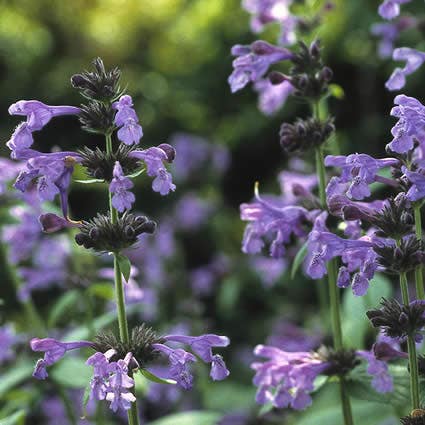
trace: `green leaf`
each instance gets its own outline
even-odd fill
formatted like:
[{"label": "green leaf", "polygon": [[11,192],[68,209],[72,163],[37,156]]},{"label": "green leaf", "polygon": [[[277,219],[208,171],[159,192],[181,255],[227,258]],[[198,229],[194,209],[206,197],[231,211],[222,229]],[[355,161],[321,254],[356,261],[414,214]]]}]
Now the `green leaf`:
[{"label": "green leaf", "polygon": [[291,279],[294,279],[295,275],[305,258],[307,254],[308,245],[306,241],[302,246],[297,253],[291,268]]},{"label": "green leaf", "polygon": [[84,180],[76,179],[75,182],[83,184],[103,183],[106,182],[102,179],[92,179]]},{"label": "green leaf", "polygon": [[122,274],[125,280],[128,281],[130,276],[131,268],[131,263],[129,259],[125,256],[121,254],[115,254],[120,268]]},{"label": "green leaf", "polygon": [[125,177],[133,178],[136,178],[137,177],[146,171],[146,168],[141,168],[141,169]]},{"label": "green leaf", "polygon": [[32,362],[27,361],[23,361],[17,364],[16,364],[5,373],[0,376],[0,398],[14,387],[16,386],[25,380],[31,377],[34,366]]},{"label": "green leaf", "polygon": [[191,411],[189,412],[179,413],[170,415],[150,423],[147,425],[211,425],[215,425],[219,419],[221,415],[215,412],[199,411]]},{"label": "green leaf", "polygon": [[344,342],[346,346],[359,348],[364,347],[364,342],[366,334],[370,328],[369,322],[366,315],[366,311],[377,306],[382,297],[390,297],[392,291],[390,282],[385,276],[378,274],[371,280],[367,294],[359,298],[353,294],[350,288],[345,289],[344,293],[342,309],[342,327],[344,338]]},{"label": "green leaf", "polygon": [[246,387],[246,386],[228,381],[217,383],[208,386],[204,392],[209,395],[205,399],[205,408],[208,410],[225,412],[243,410],[255,400],[255,395],[256,389],[253,387]]},{"label": "green leaf", "polygon": [[71,290],[62,295],[55,303],[53,307],[50,312],[48,319],[48,328],[53,328],[58,321],[65,313],[69,313],[70,308],[79,300],[80,296],[79,292],[76,290]]},{"label": "green leaf", "polygon": [[336,84],[331,84],[327,87],[329,87],[329,91],[331,95],[332,96],[338,99],[342,99],[345,97],[345,93],[343,88],[340,85]]},{"label": "green leaf", "polygon": [[92,374],[91,370],[85,363],[87,359],[80,357],[73,357],[69,356],[62,359],[52,368],[51,377],[59,384],[63,387],[81,389],[86,387],[91,378]]},{"label": "green leaf", "polygon": [[99,282],[97,283],[91,284],[88,289],[88,291],[90,294],[109,301],[113,299],[114,297],[114,290],[113,285],[109,282]]},{"label": "green leaf", "polygon": [[150,381],[161,384],[175,385],[177,383],[175,380],[169,379],[164,379],[159,377],[155,375],[149,371],[145,369],[139,369],[140,373],[147,379]]},{"label": "green leaf", "polygon": [[24,425],[25,422],[26,412],[25,410],[20,410],[9,416],[5,418],[1,419],[0,420],[0,425]]}]

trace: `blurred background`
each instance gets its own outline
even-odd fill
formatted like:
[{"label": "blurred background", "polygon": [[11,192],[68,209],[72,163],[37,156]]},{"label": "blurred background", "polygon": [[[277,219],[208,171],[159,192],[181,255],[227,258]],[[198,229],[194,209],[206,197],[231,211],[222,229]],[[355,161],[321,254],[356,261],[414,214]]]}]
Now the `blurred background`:
[{"label": "blurred background", "polygon": [[[146,302],[147,311],[156,302],[158,310],[145,319],[161,327],[186,326],[198,332],[212,331],[230,336],[233,347],[224,354],[232,372],[231,379],[213,389],[213,384],[201,407],[222,412],[254,409],[254,389],[250,384],[253,375],[249,368],[253,346],[267,340],[282,318],[307,327],[314,334],[317,308],[313,283],[299,274],[291,281],[285,264],[245,256],[240,250],[244,224],[239,217],[239,204],[252,200],[254,183],[259,180],[263,192],[279,193],[278,173],[287,166],[288,159],[280,152],[278,131],[281,124],[305,113],[305,106],[292,99],[274,116],[266,117],[258,110],[256,93],[250,88],[232,95],[226,81],[232,70],[230,50],[235,43],[248,44],[257,38],[250,30],[248,13],[241,8],[240,0],[92,0],[53,1],[49,0],[0,0],[0,156],[8,157],[9,152],[5,144],[19,121],[6,113],[10,104],[21,99],[37,99],[48,104],[79,105],[82,100],[70,84],[70,75],[90,68],[93,57],[101,56],[107,67],[118,66],[122,71],[122,81],[133,98],[144,132],[141,145],[146,147],[166,142],[176,147],[178,156],[192,155],[193,169],[185,163],[175,165],[176,192],[164,198],[150,190],[150,182],[141,178],[136,189],[137,209],[158,221],[160,234],[170,238],[165,251],[155,246],[155,235],[147,241],[138,266],[141,287],[151,288],[156,298]],[[377,39],[370,32],[371,25],[381,20],[377,14],[378,0],[334,0],[335,8],[325,16],[324,23],[316,34],[322,41],[324,60],[334,71],[334,82],[343,89],[338,99],[331,98],[330,111],[335,117],[339,149],[343,153],[362,152],[384,156],[384,147],[389,141],[393,120],[389,115],[394,95],[385,90],[384,85],[395,63],[377,56]],[[102,138],[81,132],[77,120],[67,117],[50,122],[43,131],[35,133],[36,149],[46,152],[56,147],[72,151],[83,146],[102,146]],[[102,187],[74,183],[69,194],[73,218],[89,218],[106,209],[106,193]],[[10,276],[2,266],[0,273],[1,320],[13,318],[19,323],[18,303]],[[35,305],[43,312],[48,311],[62,290],[34,291]],[[408,92],[419,99],[424,99],[425,89],[419,72],[408,78]],[[421,35],[416,30],[403,33],[398,45],[416,45]],[[411,14],[423,7],[423,2],[414,2],[409,10]],[[272,27],[263,37],[273,42],[276,36]],[[61,321],[69,326],[80,319],[66,316]],[[159,413],[146,410],[148,419],[156,419]],[[199,406],[199,400],[190,400],[189,406]]]}]

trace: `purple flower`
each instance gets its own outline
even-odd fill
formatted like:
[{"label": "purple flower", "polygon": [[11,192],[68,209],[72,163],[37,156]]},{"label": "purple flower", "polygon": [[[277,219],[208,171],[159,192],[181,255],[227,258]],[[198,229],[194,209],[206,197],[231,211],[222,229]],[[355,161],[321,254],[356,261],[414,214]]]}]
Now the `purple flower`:
[{"label": "purple flower", "polygon": [[388,371],[388,366],[385,361],[379,360],[375,357],[373,350],[369,352],[369,351],[358,350],[356,354],[365,359],[368,363],[367,373],[373,377],[371,384],[372,386],[377,392],[382,393],[393,392],[393,380],[391,376]]},{"label": "purple flower", "polygon": [[5,325],[0,327],[0,365],[5,362],[13,358],[15,354],[12,348],[18,341],[18,337],[17,337],[12,329],[10,325]]},{"label": "purple flower", "polygon": [[108,387],[109,369],[109,361],[116,353],[115,349],[111,349],[104,353],[97,352],[92,355],[86,362],[86,364],[93,367],[93,377],[90,383],[90,399],[99,400],[104,400],[106,397]]},{"label": "purple flower", "polygon": [[129,178],[124,175],[122,168],[119,162],[117,161],[114,166],[113,173],[113,178],[110,184],[109,189],[112,194],[112,204],[115,209],[121,213],[127,210],[131,209],[132,204],[135,202],[135,197],[133,193],[128,190],[134,187],[132,182]]},{"label": "purple flower", "polygon": [[218,381],[226,379],[229,375],[230,373],[226,366],[222,356],[221,356],[217,354],[213,356],[212,355],[211,368],[210,374],[211,378],[215,381]]},{"label": "purple flower", "polygon": [[36,365],[33,376],[38,379],[45,379],[48,375],[46,370],[46,366],[51,366],[63,357],[67,351],[84,347],[93,347],[93,343],[89,341],[61,342],[52,338],[47,338],[43,339],[33,338],[30,342],[31,349],[34,351],[40,351],[45,353],[44,358],[39,360]]},{"label": "purple flower", "polygon": [[351,198],[360,200],[371,195],[369,184],[370,184],[377,180],[377,174],[380,169],[390,166],[398,164],[398,160],[393,158],[376,159],[366,154],[352,154],[347,156],[340,156],[328,155],[325,159],[325,165],[328,167],[337,167],[341,168],[342,172],[338,182],[345,183],[351,182],[346,194]]},{"label": "purple flower", "polygon": [[194,193],[187,193],[177,203],[175,211],[175,225],[184,230],[197,230],[208,218],[212,211],[212,205],[206,200],[202,199]]},{"label": "purple flower", "polygon": [[398,61],[405,61],[406,65],[402,68],[397,67],[393,72],[388,80],[385,85],[387,89],[392,91],[399,90],[405,86],[406,80],[406,76],[407,76],[413,73],[424,63],[425,59],[425,53],[411,48],[404,47],[395,49],[393,53],[393,60]]},{"label": "purple flower", "polygon": [[260,277],[262,282],[266,287],[270,287],[275,284],[276,284],[278,280],[283,274],[287,268],[287,261],[282,258],[277,259],[260,256],[252,258],[251,263],[256,271]]},{"label": "purple flower", "polygon": [[152,345],[152,347],[164,354],[167,355],[170,363],[170,370],[169,368],[170,377],[176,381],[178,385],[187,390],[192,388],[193,384],[193,377],[189,369],[189,364],[192,362],[196,362],[196,358],[193,354],[189,353],[182,349],[173,349],[163,344],[156,343]]},{"label": "purple flower", "polygon": [[398,121],[391,130],[391,132],[394,138],[387,146],[394,152],[399,153],[408,153],[414,146],[414,140],[418,140],[420,145],[425,145],[425,107],[417,99],[403,95],[399,95],[395,97],[394,102],[396,106],[392,108],[391,115],[398,118]]},{"label": "purple flower", "polygon": [[289,95],[293,93],[294,89],[290,82],[285,80],[280,84],[272,84],[268,78],[258,80],[254,85],[254,89],[259,93],[259,99],[258,106],[261,112],[266,115],[270,116],[277,112],[285,103]]},{"label": "purple flower", "polygon": [[378,53],[381,58],[386,58],[391,57],[394,49],[394,43],[396,39],[398,39],[401,32],[412,27],[416,24],[416,19],[412,17],[404,16],[395,22],[389,23],[376,23],[372,25],[371,29],[371,33],[376,36],[381,38],[378,44]]},{"label": "purple flower", "polygon": [[378,11],[381,17],[385,19],[390,20],[396,17],[400,14],[400,4],[404,4],[409,2],[412,0],[384,0],[382,4],[379,7]]},{"label": "purple flower", "polygon": [[59,194],[63,213],[65,217],[67,216],[68,204],[67,193],[71,178],[74,169],[74,165],[82,159],[78,154],[71,152],[59,152],[43,154],[29,149],[25,150],[27,162],[26,169],[22,170],[13,186],[22,192],[26,191],[31,187],[33,180],[37,179],[37,189],[40,200],[45,201],[52,201],[57,194]]},{"label": "purple flower", "polygon": [[[313,199],[312,194],[313,189],[316,187],[318,182],[316,174],[307,174],[294,171],[283,171],[278,174],[278,179],[284,198],[285,203],[292,204],[299,203],[300,197],[302,198]],[[306,164],[302,164],[303,168],[307,165]]]},{"label": "purple flower", "polygon": [[213,357],[212,352],[212,347],[225,347],[229,345],[230,341],[226,336],[221,336],[213,334],[206,334],[204,335],[195,337],[191,336],[177,335],[168,335],[162,338],[166,341],[178,342],[189,345],[194,352],[205,362],[211,362]]},{"label": "purple flower", "polygon": [[285,60],[291,59],[293,55],[290,51],[282,47],[274,46],[262,40],[258,40],[250,45],[235,45],[230,52],[237,58],[233,61],[233,71],[228,80],[232,93],[236,92],[244,87],[250,82],[256,82],[266,73],[272,64]]},{"label": "purple flower", "polygon": [[[308,237],[308,250],[305,262],[307,266],[306,271],[309,276],[314,279],[322,278],[327,272],[326,267],[327,262],[333,258],[345,255],[350,258],[346,253],[357,253],[362,256],[367,256],[369,251],[367,248],[374,246],[369,240],[358,240],[344,239],[328,231],[325,222],[327,217],[327,213],[323,211],[316,219],[313,228]],[[342,287],[347,282],[344,279],[345,275],[342,275],[339,283]],[[355,292],[361,292],[360,288]],[[359,277],[363,278],[364,274]],[[352,264],[349,264],[351,269]]]},{"label": "purple flower", "polygon": [[411,184],[411,186],[406,195],[410,201],[417,201],[423,199],[425,196],[425,175],[420,170],[417,172],[413,172],[402,166],[402,171],[407,178]]},{"label": "purple flower", "polygon": [[295,16],[291,15],[289,8],[293,0],[243,0],[242,5],[243,8],[253,15],[251,21],[251,28],[253,32],[257,33],[261,32],[266,24],[276,22],[281,25],[281,34],[279,40],[280,44],[293,44],[296,40],[295,30],[298,20]]},{"label": "purple flower", "polygon": [[270,255],[275,258],[282,257],[285,253],[285,246],[290,240],[292,234],[298,237],[305,237],[305,231],[303,227],[304,222],[310,220],[310,216],[307,210],[301,207],[295,206],[280,206],[281,202],[263,200],[256,191],[256,202],[249,204],[241,204],[240,209],[241,219],[250,222],[247,226],[244,233],[242,245],[242,252],[249,254],[255,254],[261,251],[264,245],[263,238],[275,235],[270,247]]},{"label": "purple flower", "polygon": [[294,409],[299,410],[304,409],[310,405],[312,401],[309,394],[314,388],[314,381],[317,376],[329,367],[329,363],[323,361],[310,352],[286,352],[275,347],[271,346],[258,345],[254,350],[254,354],[258,356],[264,357],[268,360],[262,363],[258,362],[252,364],[251,366],[256,372],[253,382],[258,388],[256,398],[257,403],[264,404],[271,402],[276,408],[284,408],[290,406]]},{"label": "purple flower", "polygon": [[170,191],[174,191],[176,187],[172,182],[172,178],[170,173],[165,170],[164,162],[168,162],[170,163],[174,160],[175,154],[174,148],[167,144],[162,144],[157,147],[151,147],[143,151],[135,150],[128,155],[144,162],[145,163],[148,175],[155,178],[152,184],[152,189],[156,192],[158,192],[162,195],[167,195]]},{"label": "purple flower", "polygon": [[74,115],[80,113],[80,108],[71,106],[50,106],[36,100],[21,100],[11,105],[8,110],[10,115],[16,115],[25,116],[27,119],[27,125],[31,131],[40,130],[54,117],[64,115]]},{"label": "purple flower", "polygon": [[122,95],[120,99],[112,104],[113,109],[117,110],[115,117],[114,122],[119,128],[117,135],[119,140],[128,145],[138,144],[143,135],[142,127],[138,123],[138,118],[133,106],[132,98],[128,95]]},{"label": "purple flower", "polygon": [[129,364],[132,359],[132,353],[128,353],[125,358],[109,364],[108,371],[110,374],[106,396],[106,400],[111,402],[110,407],[112,411],[116,412],[120,409],[127,410],[131,409],[131,403],[135,402],[136,398],[132,392],[128,389],[134,387],[134,381],[128,374],[128,368]]}]

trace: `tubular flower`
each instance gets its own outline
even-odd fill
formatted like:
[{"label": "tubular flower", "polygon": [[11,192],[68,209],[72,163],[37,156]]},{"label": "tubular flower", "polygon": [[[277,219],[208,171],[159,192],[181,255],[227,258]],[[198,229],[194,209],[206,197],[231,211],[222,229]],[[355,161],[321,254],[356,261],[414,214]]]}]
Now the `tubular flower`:
[{"label": "tubular flower", "polygon": [[110,184],[109,189],[112,194],[112,205],[121,213],[127,210],[131,209],[132,204],[135,202],[135,197],[133,193],[128,190],[134,187],[132,182],[129,178],[124,175],[122,168],[118,160],[115,164],[113,172],[113,178]]},{"label": "tubular flower", "polygon": [[266,358],[267,360],[263,362],[255,362],[251,366],[256,372],[253,382],[258,388],[256,399],[257,403],[264,404],[271,402],[275,407],[284,408],[289,406],[296,410],[300,410],[304,409],[310,405],[312,400],[309,394],[314,389],[314,380],[320,374],[326,371],[330,364],[311,352],[286,352],[275,347],[271,346],[258,345],[254,351],[254,355]]},{"label": "tubular flower", "polygon": [[388,90],[393,91],[402,89],[406,83],[406,76],[407,76],[413,73],[424,63],[425,59],[425,53],[411,48],[402,47],[404,48],[398,48],[393,51],[393,60],[398,61],[405,61],[406,65],[402,68],[397,67],[393,72],[388,80],[385,85]]},{"label": "tubular flower", "polygon": [[350,183],[347,194],[350,198],[360,200],[371,195],[371,193],[368,185],[376,181],[378,171],[382,168],[398,164],[399,160],[392,158],[377,159],[365,154],[352,154],[347,156],[340,156],[328,155],[325,159],[325,165],[328,167],[340,167],[342,172],[338,182],[345,183],[351,182]]},{"label": "tubular flower", "polygon": [[250,45],[234,45],[230,53],[237,58],[233,62],[233,71],[228,80],[232,93],[236,92],[244,87],[250,82],[256,82],[266,73],[271,65],[281,61],[293,58],[293,53],[282,47],[277,47],[259,39]]},{"label": "tubular flower", "polygon": [[388,20],[394,19],[395,17],[399,16],[400,12],[400,5],[403,4],[410,2],[412,0],[384,0],[382,4],[379,7],[378,11],[381,17]]},{"label": "tubular flower", "polygon": [[417,99],[403,95],[399,95],[395,97],[394,102],[396,106],[392,108],[391,115],[399,119],[398,121],[391,130],[391,132],[394,138],[387,146],[388,148],[397,153],[406,153],[413,149],[415,140],[417,140],[421,146],[425,144],[425,107]]},{"label": "tubular flower", "polygon": [[127,95],[122,95],[120,99],[112,104],[112,108],[117,111],[115,115],[114,122],[119,129],[117,133],[118,139],[127,145],[138,144],[143,135],[142,127],[138,123],[138,118],[133,106],[133,102],[131,96]]}]

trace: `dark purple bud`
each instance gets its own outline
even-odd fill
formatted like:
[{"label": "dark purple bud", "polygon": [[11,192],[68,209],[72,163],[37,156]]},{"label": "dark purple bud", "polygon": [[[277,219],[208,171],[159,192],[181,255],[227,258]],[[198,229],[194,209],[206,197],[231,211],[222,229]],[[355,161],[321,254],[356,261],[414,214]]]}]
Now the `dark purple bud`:
[{"label": "dark purple bud", "polygon": [[258,55],[267,55],[275,53],[278,48],[266,42],[261,40],[256,40],[258,41],[253,42],[251,46],[251,48],[252,52]]},{"label": "dark purple bud", "polygon": [[86,79],[80,74],[76,74],[71,77],[71,83],[74,88],[78,88],[83,87],[86,85]]},{"label": "dark purple bud", "polygon": [[316,60],[320,58],[320,41],[318,40],[314,40],[310,46],[309,51],[312,58]]},{"label": "dark purple bud", "polygon": [[76,243],[80,246],[84,245],[86,241],[86,235],[83,234],[83,233],[79,233],[75,235],[75,239]]},{"label": "dark purple bud", "polygon": [[166,154],[167,156],[167,160],[170,164],[171,163],[174,161],[176,155],[176,151],[175,150],[171,145],[165,143],[163,144],[158,145],[158,148],[162,149]]},{"label": "dark purple bud", "polygon": [[147,222],[148,220],[146,216],[137,216],[135,220],[135,224],[138,226],[143,224]]},{"label": "dark purple bud", "polygon": [[132,238],[134,237],[135,233],[135,231],[133,227],[131,226],[126,226],[124,230],[126,236],[131,239]]},{"label": "dark purple bud", "polygon": [[94,240],[94,241],[98,239],[100,234],[99,229],[96,227],[94,227],[90,229],[89,234],[90,239]]},{"label": "dark purple bud", "polygon": [[399,317],[399,323],[402,325],[406,325],[409,321],[408,315],[404,312],[402,312]]},{"label": "dark purple bud", "polygon": [[307,75],[304,74],[300,76],[298,80],[298,88],[302,90],[306,88],[309,80]]},{"label": "dark purple bud", "polygon": [[289,81],[289,77],[280,72],[276,71],[273,71],[268,74],[268,78],[272,85],[278,85],[284,82],[285,81]]},{"label": "dark purple bud", "polygon": [[330,67],[325,66],[320,72],[319,75],[319,79],[320,81],[329,82],[332,80],[333,76],[333,72]]},{"label": "dark purple bud", "polygon": [[68,227],[78,227],[79,224],[70,221],[64,218],[52,213],[47,213],[40,216],[39,219],[43,232],[48,233],[53,233]]},{"label": "dark purple bud", "polygon": [[156,228],[156,223],[152,221],[148,221],[138,228],[140,232],[142,232],[146,233],[153,234]]}]

